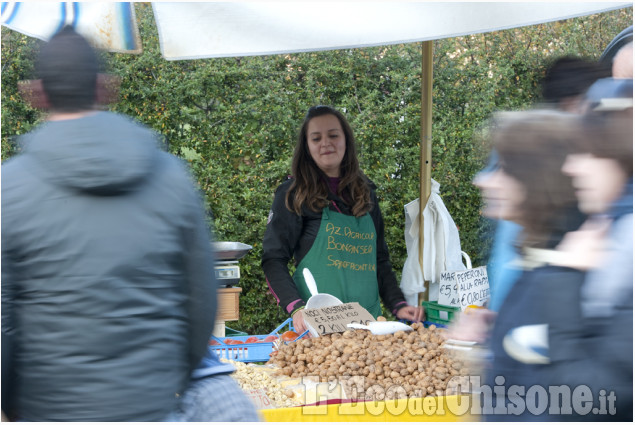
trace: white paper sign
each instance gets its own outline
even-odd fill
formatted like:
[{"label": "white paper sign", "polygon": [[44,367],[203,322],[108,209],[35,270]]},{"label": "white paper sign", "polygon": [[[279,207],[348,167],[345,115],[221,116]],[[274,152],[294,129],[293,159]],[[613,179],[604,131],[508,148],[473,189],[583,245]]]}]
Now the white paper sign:
[{"label": "white paper sign", "polygon": [[464,271],[448,272],[444,272],[440,274],[439,297],[438,304],[443,305],[459,307],[464,310],[470,305],[483,306],[489,299],[489,284],[486,267],[481,265],[481,267],[470,269]]},{"label": "white paper sign", "polygon": [[460,300],[458,297],[458,285],[456,281],[455,272],[442,272],[440,275],[439,289],[438,304],[440,305],[456,307],[460,307]]}]

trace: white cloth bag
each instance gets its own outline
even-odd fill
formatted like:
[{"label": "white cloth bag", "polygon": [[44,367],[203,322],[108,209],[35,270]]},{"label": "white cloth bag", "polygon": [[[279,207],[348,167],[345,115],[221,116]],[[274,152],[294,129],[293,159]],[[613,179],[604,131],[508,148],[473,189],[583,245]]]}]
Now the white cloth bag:
[{"label": "white cloth bag", "polygon": [[439,195],[440,184],[432,179],[431,192],[428,202],[423,212],[424,224],[423,276],[419,262],[419,198],[405,205],[405,237],[408,256],[404,264],[400,286],[409,305],[418,305],[418,293],[425,292],[424,281],[430,281],[430,292],[428,299],[432,301],[438,300],[438,288],[441,272],[467,270],[462,261],[462,254],[458,230],[452,218]]}]

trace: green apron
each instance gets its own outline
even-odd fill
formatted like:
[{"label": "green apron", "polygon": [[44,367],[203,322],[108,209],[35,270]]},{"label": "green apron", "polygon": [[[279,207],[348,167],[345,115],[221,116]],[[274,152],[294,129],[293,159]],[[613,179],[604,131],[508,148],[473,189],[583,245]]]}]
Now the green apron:
[{"label": "green apron", "polygon": [[323,210],[320,228],[312,247],[296,268],[293,278],[301,297],[305,302],[311,296],[304,279],[302,270],[307,267],[315,279],[319,293],[328,293],[338,298],[343,302],[357,302],[375,317],[382,315],[378,287],[377,275],[376,230],[372,219],[368,213],[359,218],[332,211],[328,207]]}]

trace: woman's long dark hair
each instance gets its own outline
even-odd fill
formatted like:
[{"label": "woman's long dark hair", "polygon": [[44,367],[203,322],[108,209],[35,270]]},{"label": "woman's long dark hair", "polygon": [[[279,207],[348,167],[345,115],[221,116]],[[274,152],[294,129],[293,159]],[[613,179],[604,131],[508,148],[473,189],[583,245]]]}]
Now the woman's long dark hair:
[{"label": "woman's long dark hair", "polygon": [[576,143],[582,135],[582,126],[580,117],[565,112],[541,110],[508,112],[499,113],[494,119],[494,127],[491,134],[495,149],[499,154],[503,171],[521,183],[526,191],[526,196],[520,207],[522,212],[520,221],[523,226],[523,234],[518,244],[523,247],[538,248],[553,248],[567,232],[575,230],[582,224],[584,217],[577,207],[577,201],[570,177],[564,175],[561,170],[567,155],[572,152]]},{"label": "woman's long dark hair", "polygon": [[[307,129],[310,120],[316,117],[327,115],[333,115],[339,120],[345,136],[346,148],[340,167],[340,180],[338,190],[340,196],[349,203],[353,214],[358,217],[364,215],[371,209],[369,181],[360,169],[357,157],[354,137],[351,127],[342,113],[329,106],[314,106],[308,110],[300,130],[292,161],[292,173],[294,180],[286,196],[286,206],[290,210],[301,216],[303,205],[316,212],[320,211],[328,205],[328,179],[326,175],[317,165],[311,156],[308,147]],[[290,198],[294,191],[292,206]]]}]

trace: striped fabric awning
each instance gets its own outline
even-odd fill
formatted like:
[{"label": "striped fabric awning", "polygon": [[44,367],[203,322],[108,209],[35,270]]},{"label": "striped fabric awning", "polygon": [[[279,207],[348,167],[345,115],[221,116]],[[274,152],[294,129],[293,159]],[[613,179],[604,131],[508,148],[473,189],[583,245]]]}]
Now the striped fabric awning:
[{"label": "striped fabric awning", "polygon": [[1,2],[1,24],[11,29],[36,38],[47,40],[65,25],[70,25],[87,38],[99,49],[115,52],[132,53],[140,53],[142,49],[140,36],[136,22],[133,4],[125,2],[98,2],[94,3],[82,2]]}]

